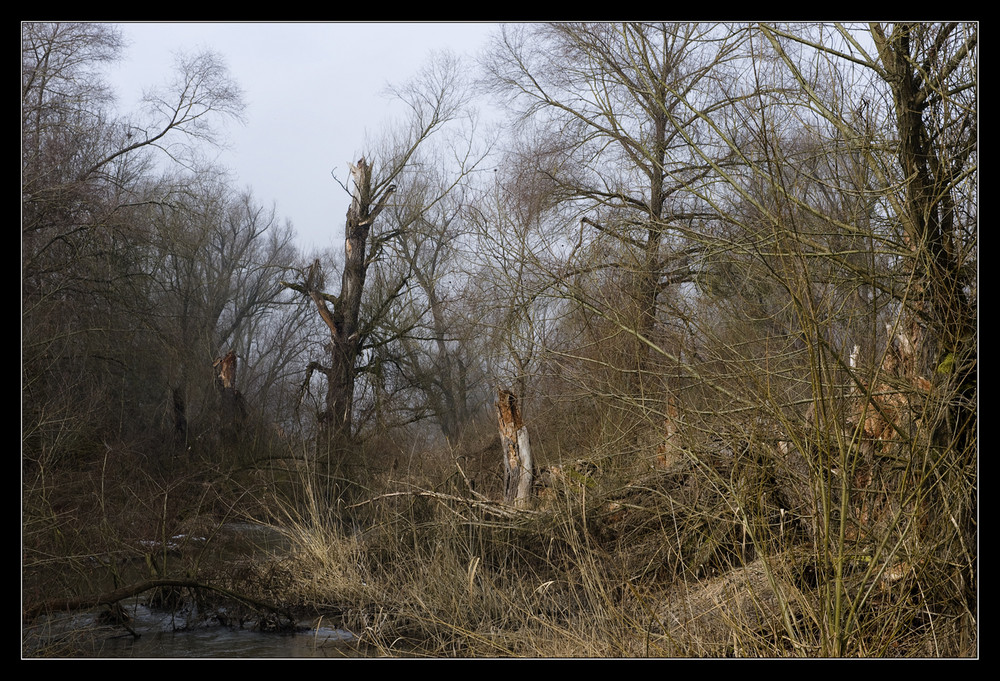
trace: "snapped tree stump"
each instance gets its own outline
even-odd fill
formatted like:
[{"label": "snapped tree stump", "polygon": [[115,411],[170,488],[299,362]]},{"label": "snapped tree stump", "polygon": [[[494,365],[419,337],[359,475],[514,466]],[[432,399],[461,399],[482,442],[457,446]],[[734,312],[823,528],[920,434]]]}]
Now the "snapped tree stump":
[{"label": "snapped tree stump", "polygon": [[532,484],[532,464],[530,444],[527,429],[523,424],[516,395],[508,390],[498,389],[498,400],[496,405],[503,457],[505,477],[505,502],[517,506],[524,506],[529,501]]},{"label": "snapped tree stump", "polygon": [[241,430],[246,414],[246,409],[243,398],[235,386],[236,364],[237,360],[235,352],[230,350],[226,355],[215,360],[213,367],[217,372],[215,383],[221,398],[220,421],[220,433],[225,441],[232,441]]},{"label": "snapped tree stump", "polygon": [[222,357],[215,360],[212,367],[218,370],[217,379],[220,389],[235,390],[236,354],[231,349],[227,354]]}]

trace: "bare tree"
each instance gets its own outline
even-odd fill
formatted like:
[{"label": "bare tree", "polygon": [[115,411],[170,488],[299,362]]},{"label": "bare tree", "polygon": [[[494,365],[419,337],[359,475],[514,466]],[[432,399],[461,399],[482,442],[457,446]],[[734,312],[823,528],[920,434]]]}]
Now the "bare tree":
[{"label": "bare tree", "polygon": [[[564,222],[579,221],[585,227],[584,246],[573,253],[582,260],[569,266],[615,270],[626,276],[631,305],[613,310],[591,296],[585,303],[598,306],[631,329],[637,337],[652,342],[658,322],[657,302],[668,288],[692,280],[697,269],[692,259],[701,245],[686,238],[691,223],[712,215],[693,190],[705,181],[713,163],[721,163],[730,152],[723,148],[707,162],[691,148],[712,149],[707,130],[698,114],[680,111],[682,98],[697,99],[702,110],[714,111],[731,105],[731,98],[714,85],[740,44],[738,34],[728,34],[717,27],[692,24],[598,24],[572,23],[505,27],[486,62],[494,91],[509,97],[512,106],[537,132],[520,155],[518,180],[521,190],[535,195],[537,205],[562,205]],[[639,393],[649,349],[638,340],[633,389]],[[570,295],[586,299],[589,292],[576,289]]]},{"label": "bare tree", "polygon": [[408,294],[398,298],[392,317],[396,320],[395,327],[387,338],[380,360],[398,369],[401,389],[414,395],[409,402],[415,418],[429,416],[437,421],[443,435],[452,443],[457,443],[477,406],[484,400],[479,359],[472,354],[474,328],[464,321],[464,307],[472,301],[467,300],[469,274],[465,271],[472,242],[473,226],[469,219],[470,190],[466,183],[482,159],[481,155],[471,156],[467,146],[458,166],[447,171],[447,159],[434,155],[425,157],[422,172],[409,177],[398,202],[392,207],[390,219],[400,226],[400,237],[393,246],[394,261],[404,270],[401,275],[409,281]]},{"label": "bare tree", "polygon": [[[719,318],[701,317],[699,327],[715,342],[713,389],[728,384],[758,406],[756,424],[741,420],[780,481],[776,496],[795,511],[815,545],[840,558],[821,577],[828,606],[820,622],[823,649],[841,655],[850,636],[864,626],[869,595],[852,593],[841,558],[862,547],[870,555],[871,575],[900,564],[913,568],[936,612],[967,634],[974,625],[976,506],[976,411],[977,97],[977,27],[972,24],[905,24],[860,26],[833,24],[754,27],[745,45],[752,88],[740,106],[707,113],[696,98],[681,97],[683,109],[700,116],[740,162],[714,168],[720,184],[703,195],[719,207],[732,247],[715,250],[713,272],[728,273],[740,307],[727,310],[728,319],[751,318],[760,336],[719,335]],[[768,453],[760,418],[773,418],[788,441]],[[716,155],[693,147],[708,164]],[[760,353],[762,340],[780,351]],[[932,508],[948,508],[946,522]],[[760,509],[758,499],[739,502]]]},{"label": "bare tree", "polygon": [[143,257],[147,262],[149,284],[144,293],[148,307],[143,321],[163,348],[158,355],[166,360],[165,373],[174,406],[175,430],[183,440],[194,413],[205,416],[215,395],[210,377],[212,361],[231,352],[240,354],[240,385],[254,384],[248,373],[256,370],[262,354],[254,345],[257,336],[269,323],[268,317],[284,305],[282,288],[277,282],[291,270],[297,254],[292,244],[292,227],[280,224],[274,211],[258,204],[247,190],[233,195],[226,178],[207,175],[200,178],[190,176],[188,194],[174,198],[169,210],[156,212],[151,219],[153,231]]},{"label": "bare tree", "polygon": [[907,331],[916,345],[914,371],[923,376],[948,375],[948,383],[957,390],[947,407],[952,414],[943,440],[965,450],[975,436],[976,409],[972,394],[977,368],[975,291],[976,236],[975,229],[977,197],[974,181],[977,176],[978,102],[978,31],[976,25],[953,23],[935,25],[902,23],[892,27],[888,35],[884,27],[874,23],[870,28],[881,63],[872,65],[891,89],[898,136],[897,156],[904,189],[897,202],[914,279]]},{"label": "bare tree", "polygon": [[[22,310],[26,412],[33,414],[61,396],[98,408],[110,402],[94,395],[116,390],[134,357],[133,341],[140,332],[142,315],[131,312],[144,309],[135,293],[146,290],[146,209],[169,201],[179,187],[155,176],[152,154],[160,148],[176,159],[192,144],[215,140],[212,126],[222,118],[242,116],[242,97],[217,56],[209,54],[181,60],[177,86],[149,99],[157,104],[147,119],[130,119],[115,113],[109,88],[101,80],[100,67],[119,58],[124,44],[117,30],[108,24],[27,22],[22,25]],[[25,437],[34,438],[44,430],[31,415]],[[81,413],[80,427],[91,428],[101,420]],[[75,415],[61,422],[77,422]]]}]

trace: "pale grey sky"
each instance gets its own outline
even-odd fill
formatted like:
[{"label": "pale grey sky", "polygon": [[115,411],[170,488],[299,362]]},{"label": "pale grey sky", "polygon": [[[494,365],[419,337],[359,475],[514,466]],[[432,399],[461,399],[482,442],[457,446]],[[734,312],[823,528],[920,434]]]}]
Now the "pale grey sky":
[{"label": "pale grey sky", "polygon": [[291,219],[303,250],[340,244],[348,197],[330,175],[334,167],[342,180],[347,177],[347,165],[362,149],[366,132],[376,134],[385,118],[388,102],[381,94],[388,83],[402,84],[424,65],[433,51],[447,49],[458,55],[475,55],[498,25],[490,23],[125,23],[120,25],[129,44],[123,62],[107,74],[119,93],[119,107],[124,111],[135,108],[143,89],[162,83],[170,76],[174,52],[210,48],[223,56],[248,103],[245,126],[231,125],[226,130],[231,145],[219,161],[236,173],[240,186],[251,186],[258,201],[268,206],[273,201],[281,218]]}]

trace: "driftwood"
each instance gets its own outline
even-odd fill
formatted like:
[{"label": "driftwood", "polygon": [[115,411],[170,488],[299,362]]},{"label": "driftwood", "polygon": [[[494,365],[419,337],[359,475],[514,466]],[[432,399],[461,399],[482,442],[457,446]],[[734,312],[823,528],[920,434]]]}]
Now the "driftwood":
[{"label": "driftwood", "polygon": [[291,622],[295,621],[289,612],[272,604],[267,603],[225,589],[189,579],[151,579],[110,591],[103,594],[47,600],[24,610],[25,621],[33,620],[42,614],[50,612],[83,610],[106,605],[112,605],[126,599],[156,588],[186,588],[210,590],[259,609],[268,611],[285,617]]}]

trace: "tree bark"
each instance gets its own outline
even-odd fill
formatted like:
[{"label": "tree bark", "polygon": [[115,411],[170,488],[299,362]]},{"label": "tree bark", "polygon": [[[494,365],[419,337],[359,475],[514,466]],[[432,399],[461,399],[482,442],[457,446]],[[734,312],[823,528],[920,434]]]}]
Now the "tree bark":
[{"label": "tree bark", "polygon": [[[913,345],[911,374],[930,378],[948,375],[951,385],[958,388],[946,408],[950,417],[940,421],[939,441],[966,447],[973,441],[977,407],[972,397],[978,360],[976,345],[976,313],[967,294],[969,283],[953,246],[959,239],[955,222],[953,190],[976,148],[975,112],[959,112],[946,122],[960,133],[951,145],[938,141],[925,120],[929,100],[937,96],[937,72],[925,73],[915,65],[920,62],[918,35],[929,27],[904,23],[896,25],[889,36],[875,23],[872,32],[893,98],[899,136],[898,161],[907,180],[901,220],[915,273],[911,303],[901,320],[901,327]],[[952,57],[956,66],[976,44],[977,35],[972,35]],[[947,36],[941,33],[935,39],[943,41]]]},{"label": "tree bark", "polygon": [[178,386],[172,388],[171,392],[172,404],[172,412],[174,424],[174,435],[176,444],[182,447],[186,447],[187,441],[187,431],[188,427],[186,415],[186,407],[184,397],[184,393],[182,387]]}]

